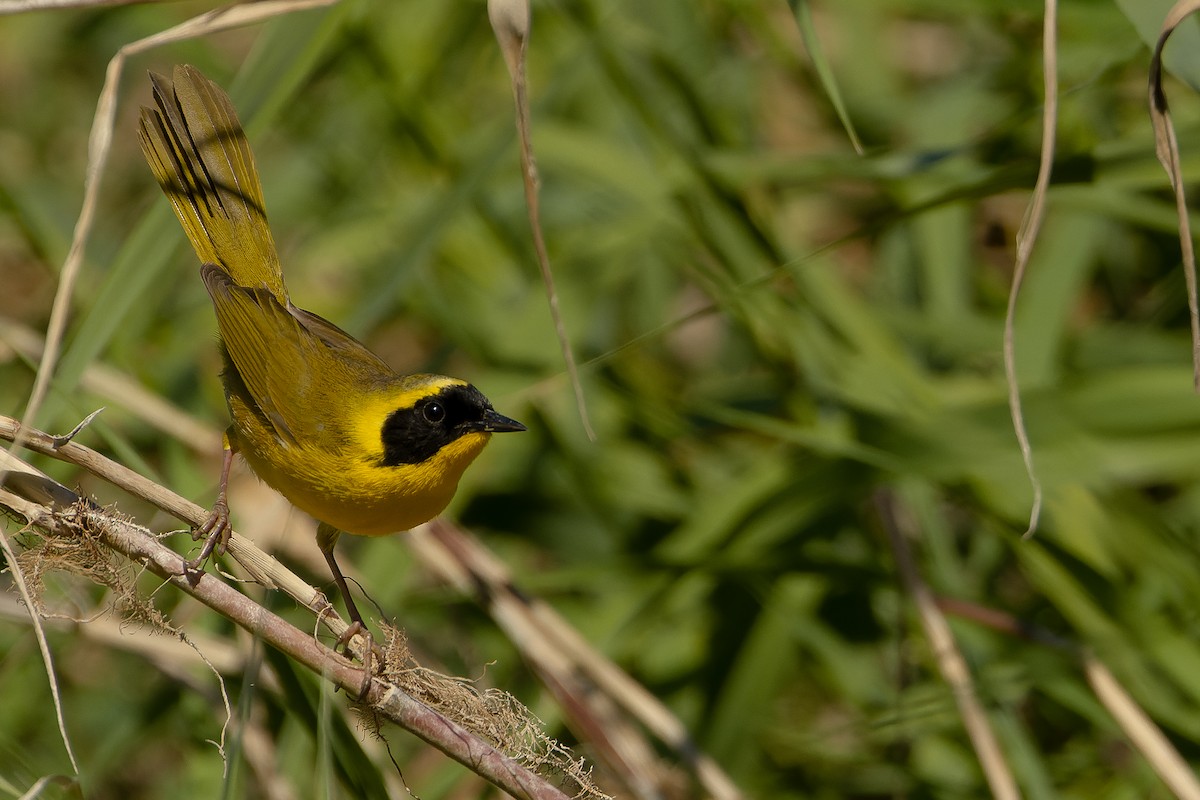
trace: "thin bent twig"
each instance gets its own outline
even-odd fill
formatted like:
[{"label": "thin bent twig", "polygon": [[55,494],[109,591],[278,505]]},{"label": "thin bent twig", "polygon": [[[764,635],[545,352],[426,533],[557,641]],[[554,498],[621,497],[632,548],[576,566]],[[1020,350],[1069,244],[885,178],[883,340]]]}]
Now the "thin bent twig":
[{"label": "thin bent twig", "polygon": [[951,690],[965,729],[970,739],[993,796],[999,800],[1019,800],[1021,794],[982,705],[977,697],[969,668],[955,641],[952,631],[932,592],[917,570],[907,539],[913,535],[915,526],[892,494],[881,491],[874,497],[877,513],[887,533],[902,583],[913,600],[937,666]]},{"label": "thin bent twig", "polygon": [[1193,373],[1194,390],[1200,393],[1200,304],[1197,299],[1197,284],[1195,254],[1180,161],[1179,147],[1162,83],[1162,53],[1168,39],[1177,26],[1188,16],[1200,9],[1200,0],[1180,0],[1172,8],[1165,19],[1153,52],[1149,70],[1148,92],[1149,110],[1154,131],[1156,156],[1167,173],[1175,196],[1182,261],[1184,268],[1192,341]]},{"label": "thin bent twig", "polygon": [[1130,740],[1176,797],[1182,800],[1200,800],[1200,784],[1190,766],[1161,730],[1129,695],[1104,664],[1090,653],[1083,653],[1083,665],[1087,679],[1096,695],[1116,719]]},{"label": "thin bent twig", "polygon": [[[701,786],[713,800],[739,800],[743,796],[735,783],[710,756],[703,752],[681,721],[659,700],[598,651],[546,603],[522,591],[504,566],[468,533],[443,520],[436,520],[411,531],[406,541],[421,560],[438,575],[464,593],[474,596],[515,644],[573,720],[588,731],[587,739],[615,766],[613,772],[628,780],[664,772],[652,746],[624,728],[597,700],[606,698],[669,747],[694,773]],[[618,762],[623,767],[634,763],[636,771],[615,768]],[[648,795],[662,792],[659,786]]]},{"label": "thin bent twig", "polygon": [[1200,800],[1200,782],[1183,757],[1162,731],[1128,693],[1104,663],[1088,650],[1045,629],[998,610],[951,598],[938,597],[937,606],[949,614],[978,623],[992,629],[1064,652],[1077,659],[1098,700],[1103,704],[1126,735],[1176,797],[1186,800]]},{"label": "thin bent twig", "polygon": [[565,327],[559,305],[558,297],[540,222],[539,178],[533,151],[525,63],[530,26],[530,12],[528,0],[488,0],[489,18],[509,70],[516,111],[516,121],[520,144],[523,184],[535,251],[553,323],[574,395],[582,424],[589,439],[594,442],[597,438],[591,423],[575,357]]},{"label": "thin bent twig", "polygon": [[1035,469],[1032,448],[1025,423],[1016,368],[1015,341],[1015,322],[1017,302],[1029,262],[1043,222],[1055,151],[1058,99],[1057,76],[1057,0],[1045,0],[1043,35],[1043,78],[1045,95],[1039,168],[1034,189],[1024,222],[1017,236],[1017,251],[1013,278],[1008,299],[1003,330],[1003,355],[1010,413],[1025,469],[1033,491],[1029,522],[1023,537],[1028,538],[1037,531],[1043,499],[1043,488]]}]

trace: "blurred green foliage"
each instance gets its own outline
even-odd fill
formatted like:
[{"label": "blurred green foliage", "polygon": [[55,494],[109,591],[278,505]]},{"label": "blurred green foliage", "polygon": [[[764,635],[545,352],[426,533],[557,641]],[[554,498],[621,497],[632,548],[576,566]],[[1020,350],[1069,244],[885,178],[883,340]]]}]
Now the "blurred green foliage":
[{"label": "blurred green foliage", "polygon": [[[1036,172],[1042,92],[1039,3],[849,0],[812,7],[816,36],[866,153],[855,154],[807,55],[788,2],[537,2],[529,76],[546,237],[600,439],[588,442],[576,417],[532,257],[506,73],[480,2],[346,0],[342,4],[136,57],[124,74],[114,148],[51,402],[38,424],[61,432],[98,405],[111,406],[84,439],[200,503],[211,502],[217,465],[147,427],[135,412],[79,389],[83,369],[106,363],[215,426],[224,424],[211,312],[188,247],[136,150],[136,108],[150,99],[144,71],[189,61],[229,88],[254,145],[293,298],[362,337],[400,371],[432,370],[467,377],[531,432],[495,442],[468,474],[451,513],[487,539],[518,577],[674,710],[750,797],[970,797],[987,792],[958,716],[898,581],[871,499],[887,489],[919,520],[918,565],[935,592],[1016,615],[1092,647],[1194,764],[1200,757],[1199,403],[1193,391],[1175,214],[1145,112],[1146,12],[1138,3],[1064,2],[1060,18],[1061,122],[1050,208],[1017,316],[1018,371],[1046,507],[1039,536],[1022,542],[1031,496],[1008,416],[999,344],[1016,234]],[[208,7],[191,3],[4,16],[0,32],[0,312],[42,330],[82,195],[87,133],[107,61],[118,47]],[[63,682],[65,711],[88,797],[264,797],[261,780],[238,759],[226,787],[214,746],[224,716],[211,675],[186,684],[120,648],[60,629],[51,638]],[[954,627],[1020,784],[1030,797],[1155,797],[1167,793],[1092,695],[1075,662],[1060,654],[963,621]],[[423,659],[514,692],[566,740],[559,714],[490,619],[414,567],[399,539],[342,542],[371,596],[407,629]],[[19,794],[40,776],[70,772],[51,714],[45,677],[27,623],[0,623],[0,779]],[[229,684],[273,735],[280,773],[297,797],[376,796],[323,725],[254,687],[253,675]],[[420,797],[480,796],[457,767],[429,757],[415,740],[393,733],[392,748]],[[1181,83],[1170,85],[1188,175],[1198,174],[1197,106]],[[19,414],[33,377],[28,363],[0,364],[0,410]],[[164,592],[158,604],[198,628],[229,636],[225,623]],[[61,602],[89,607],[91,587],[64,579]],[[50,464],[46,468],[111,502],[121,495]]]}]

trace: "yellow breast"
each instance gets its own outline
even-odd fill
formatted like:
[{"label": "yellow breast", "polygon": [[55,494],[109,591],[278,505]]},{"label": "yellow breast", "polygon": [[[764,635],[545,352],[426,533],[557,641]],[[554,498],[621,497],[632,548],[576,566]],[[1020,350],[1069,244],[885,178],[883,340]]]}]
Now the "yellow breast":
[{"label": "yellow breast", "polygon": [[238,441],[242,454],[257,475],[287,498],[291,503],[315,518],[350,534],[377,536],[408,530],[431,519],[445,509],[453,497],[464,471],[482,450],[490,438],[488,433],[473,433],[465,435],[447,445],[431,458],[418,464],[382,466],[372,459],[340,456],[312,448],[278,446],[271,448],[253,447],[243,431]]}]

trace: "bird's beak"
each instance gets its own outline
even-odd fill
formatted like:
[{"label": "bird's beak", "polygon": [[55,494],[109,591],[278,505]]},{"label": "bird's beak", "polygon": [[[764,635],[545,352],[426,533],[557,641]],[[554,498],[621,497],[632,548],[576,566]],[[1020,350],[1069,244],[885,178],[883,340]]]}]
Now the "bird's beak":
[{"label": "bird's beak", "polygon": [[500,414],[492,409],[488,409],[483,415],[482,424],[482,430],[490,433],[499,432],[518,432],[527,430],[526,426],[521,423]]}]

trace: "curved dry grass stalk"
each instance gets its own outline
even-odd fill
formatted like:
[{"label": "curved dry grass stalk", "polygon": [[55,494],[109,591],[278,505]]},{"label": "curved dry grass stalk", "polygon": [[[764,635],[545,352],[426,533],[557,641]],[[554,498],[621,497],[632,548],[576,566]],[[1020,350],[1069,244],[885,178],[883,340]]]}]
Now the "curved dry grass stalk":
[{"label": "curved dry grass stalk", "polygon": [[890,493],[880,492],[875,497],[876,509],[886,531],[903,585],[914,603],[937,666],[952,693],[965,729],[971,741],[993,797],[1003,800],[1019,800],[1021,794],[982,705],[977,698],[967,662],[958,648],[947,621],[931,591],[920,575],[907,542],[916,527]]},{"label": "curved dry grass stalk", "polygon": [[1162,53],[1168,39],[1183,20],[1200,9],[1200,0],[1180,0],[1171,9],[1163,23],[1150,63],[1148,89],[1149,110],[1155,134],[1156,156],[1168,175],[1175,196],[1181,252],[1185,275],[1192,340],[1193,373],[1194,389],[1200,393],[1200,303],[1197,298],[1197,283],[1195,254],[1180,163],[1179,147],[1162,83]]},{"label": "curved dry grass stalk", "polygon": [[1183,757],[1162,731],[1128,693],[1104,663],[1089,651],[1053,633],[1003,612],[950,598],[940,597],[936,601],[939,608],[951,615],[1069,654],[1077,659],[1092,690],[1135,747],[1174,794],[1186,800],[1200,800],[1200,782]]},{"label": "curved dry grass stalk", "polygon": [[533,151],[526,73],[526,57],[530,26],[530,12],[528,0],[488,0],[489,18],[509,71],[514,100],[525,196],[536,255],[555,331],[575,398],[581,421],[589,440],[596,441],[596,435],[591,423],[575,357],[565,327],[540,221],[539,177]]},{"label": "curved dry grass stalk", "polygon": [[507,633],[579,730],[635,797],[659,797],[672,782],[671,767],[661,761],[653,746],[627,717],[646,727],[689,767],[707,794],[716,800],[740,800],[742,793],[721,767],[701,750],[684,725],[665,705],[593,647],[547,604],[520,590],[504,565],[470,534],[443,520],[436,520],[412,531],[407,540],[416,555],[444,580],[477,600]]},{"label": "curved dry grass stalk", "polygon": [[[36,603],[7,532],[0,525],[0,551],[4,555],[8,570],[28,611],[48,681],[60,736],[76,779],[79,775],[79,767],[71,745],[66,726],[57,674],[43,625],[35,611]],[[50,480],[29,466],[13,464],[17,460],[10,451],[4,451],[0,466],[0,486],[14,474],[27,475],[31,473],[40,480]]]},{"label": "curved dry grass stalk", "polygon": [[[101,398],[109,405],[124,408],[150,427],[175,439],[186,445],[199,455],[208,456],[221,450],[221,436],[218,431],[147,389],[128,375],[102,363],[94,363],[86,366],[80,378],[80,386]],[[15,320],[0,316],[0,342],[6,343],[13,351],[31,362],[37,362],[43,355],[45,339],[34,330]]]},{"label": "curved dry grass stalk", "polygon": [[1017,236],[1017,253],[1004,322],[1003,337],[1003,355],[1010,413],[1026,472],[1034,494],[1025,537],[1033,536],[1038,526],[1043,499],[1043,488],[1035,469],[1032,449],[1024,419],[1019,384],[1016,372],[1015,335],[1016,307],[1027,268],[1045,216],[1045,209],[1054,158],[1058,103],[1057,72],[1057,0],[1045,0],[1043,32],[1043,65],[1044,107],[1039,168],[1032,197],[1022,226]]},{"label": "curved dry grass stalk", "polygon": [[1161,730],[1132,699],[1104,664],[1088,652],[1081,658],[1088,681],[1096,695],[1118,722],[1131,741],[1177,798],[1184,800],[1200,800],[1200,783],[1186,761]]},{"label": "curved dry grass stalk", "polygon": [[0,4],[0,15],[12,15],[32,11],[41,11],[127,5],[145,2],[145,0],[3,0]]}]

